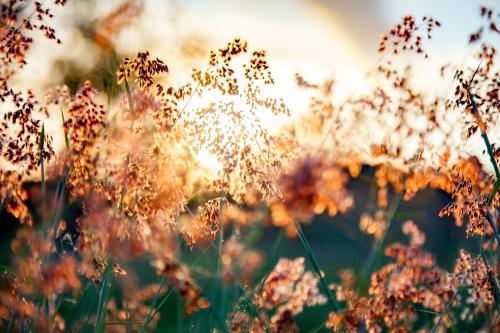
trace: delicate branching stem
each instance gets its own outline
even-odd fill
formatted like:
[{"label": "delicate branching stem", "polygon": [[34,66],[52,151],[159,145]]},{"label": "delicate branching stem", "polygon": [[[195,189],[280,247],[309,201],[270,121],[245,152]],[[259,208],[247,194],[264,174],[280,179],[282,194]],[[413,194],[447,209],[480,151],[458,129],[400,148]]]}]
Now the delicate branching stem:
[{"label": "delicate branching stem", "polygon": [[332,292],[327,283],[322,272],[315,256],[304,233],[303,232],[301,227],[297,221],[293,221],[298,232],[298,236],[301,243],[306,253],[308,259],[312,265],[314,269],[327,296],[328,302],[333,311],[338,312],[340,308],[332,293]]},{"label": "delicate branching stem", "polygon": [[[188,99],[181,110],[178,115],[175,123],[174,126],[176,125],[178,120],[180,120],[181,117],[187,108],[187,107],[191,101],[194,95],[198,90],[201,84],[201,81],[199,81],[197,85],[190,94]],[[208,67],[203,74],[202,77],[204,77],[207,73],[209,69]]]},{"label": "delicate branching stem", "polygon": [[327,140],[329,136],[332,132],[335,127],[341,109],[348,104],[362,86],[366,79],[373,71],[383,59],[385,55],[381,55],[375,62],[371,68],[365,73],[362,79],[361,79],[356,87],[340,105],[337,109],[338,110],[332,118],[331,123],[318,148],[317,147],[316,155],[320,153]]},{"label": "delicate branching stem", "polygon": [[[257,306],[255,304],[252,298],[251,298],[247,300],[250,307],[253,311],[257,317],[264,326],[266,333],[271,333],[271,330],[267,321],[262,315],[259,310]],[[244,294],[246,293],[245,288],[240,284],[242,283],[238,283],[238,288],[241,293]]]},{"label": "delicate branching stem", "polygon": [[459,291],[463,285],[465,281],[465,278],[463,278],[460,285],[455,292],[446,305],[445,308],[440,314],[437,321],[433,327],[431,332],[434,333],[435,333],[439,326],[443,318],[447,312],[450,306],[456,297]]}]

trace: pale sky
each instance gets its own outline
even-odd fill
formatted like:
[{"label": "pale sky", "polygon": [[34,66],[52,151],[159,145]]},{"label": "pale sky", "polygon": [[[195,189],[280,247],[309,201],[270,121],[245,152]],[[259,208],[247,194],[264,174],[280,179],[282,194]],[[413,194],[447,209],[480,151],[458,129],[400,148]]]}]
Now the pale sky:
[{"label": "pale sky", "polygon": [[[480,26],[479,5],[484,4],[500,9],[500,1],[452,0],[295,0],[179,0],[175,1],[157,0],[145,0],[144,14],[129,27],[123,30],[115,39],[117,51],[121,54],[132,55],[141,50],[150,50],[151,54],[166,61],[171,71],[169,77],[174,82],[182,82],[189,78],[191,66],[203,67],[207,60],[206,56],[187,61],[181,56],[179,51],[187,40],[193,39],[202,41],[203,53],[223,46],[236,36],[248,41],[250,49],[265,49],[276,80],[276,92],[285,98],[294,112],[304,112],[309,101],[300,94],[294,83],[293,74],[300,71],[308,79],[320,81],[332,76],[338,79],[335,97],[341,100],[364,84],[364,73],[375,65],[379,37],[405,15],[411,14],[417,17],[424,15],[432,16],[442,23],[442,27],[435,30],[433,39],[426,42],[426,48],[430,56],[429,60],[408,58],[418,69],[415,79],[417,85],[431,93],[453,93],[449,86],[438,83],[434,79],[441,64],[451,59],[455,63],[473,65],[473,49],[467,47],[468,36]],[[84,66],[91,66],[100,61],[99,55],[89,43],[74,26],[85,17],[96,18],[103,17],[119,4],[120,0],[92,1],[72,0],[69,7],[55,10],[57,29],[63,42],[61,47],[47,40],[36,44],[28,60],[29,64],[18,78],[19,85],[47,87],[60,82],[62,77],[61,71],[53,66],[53,60],[60,58],[70,59]],[[492,43],[500,45],[498,33]],[[491,139],[496,142],[500,139],[499,135]],[[54,127],[61,126],[55,122]]]}]

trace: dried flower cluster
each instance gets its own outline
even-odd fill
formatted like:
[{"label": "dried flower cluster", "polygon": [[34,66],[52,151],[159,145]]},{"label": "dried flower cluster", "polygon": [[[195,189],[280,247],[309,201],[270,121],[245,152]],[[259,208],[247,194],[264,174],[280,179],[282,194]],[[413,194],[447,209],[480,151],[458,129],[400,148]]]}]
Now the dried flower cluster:
[{"label": "dried flower cluster", "polygon": [[126,58],[122,63],[117,73],[117,83],[119,84],[125,81],[131,81],[133,73],[136,77],[135,81],[138,83],[140,88],[147,88],[152,86],[154,77],[162,73],[168,73],[168,66],[164,62],[157,58],[155,59],[150,59],[149,52],[139,52],[136,57],[133,59]]},{"label": "dried flower cluster", "polygon": [[431,39],[433,30],[435,26],[439,27],[441,26],[440,22],[430,17],[423,16],[419,23],[413,16],[409,15],[402,18],[402,22],[397,24],[391,28],[388,35],[382,35],[379,45],[379,52],[384,53],[388,47],[386,43],[390,42],[390,46],[392,53],[397,54],[403,51],[410,50],[420,54],[424,54],[427,59],[428,55],[424,49],[422,41],[424,37],[417,32],[425,25],[427,39]]},{"label": "dried flower cluster", "polygon": [[[486,26],[487,31],[494,33],[500,33],[499,29],[496,21],[498,17],[498,13],[496,13],[495,8],[491,7],[481,6],[480,9],[480,16],[485,20]],[[478,30],[470,35],[469,39],[469,43],[476,43],[482,39],[485,28],[483,25]]]},{"label": "dried flower cluster", "polygon": [[[302,312],[305,307],[314,306],[326,303],[326,298],[319,292],[318,281],[311,272],[305,271],[304,264],[304,258],[297,258],[293,260],[281,258],[264,282],[261,293],[256,298],[255,303],[258,309],[262,314],[261,316],[267,323],[263,323],[259,318],[252,320],[244,313],[237,311],[232,314],[231,326],[232,332],[265,332],[267,327],[272,332],[298,332],[298,327],[294,320],[295,316]],[[268,323],[266,317],[265,310],[274,310],[275,314],[271,316]]]},{"label": "dried flower cluster", "polygon": [[[498,218],[497,213],[493,211],[489,214],[488,200],[488,196],[493,189],[493,184],[488,175],[484,173],[477,159],[473,158],[467,161],[463,161],[454,166],[452,177],[454,185],[451,193],[455,201],[449,204],[440,211],[440,216],[454,214],[457,224],[461,225],[463,220],[467,215],[468,221],[466,232],[467,236],[490,234],[497,231],[492,230],[490,225],[488,219],[492,218],[490,214]],[[498,207],[498,196],[492,200],[494,201],[493,205]]]},{"label": "dried flower cluster", "polygon": [[284,175],[280,182],[280,189],[282,193],[282,200],[271,205],[272,217],[273,222],[276,226],[285,227],[289,234],[296,234],[294,220],[306,222],[311,220],[312,216],[326,212],[331,216],[335,216],[339,213],[347,213],[353,204],[353,198],[345,188],[348,180],[346,173],[342,168],[334,164],[328,164],[325,160],[308,158],[300,161],[290,173]]},{"label": "dried flower cluster", "polygon": [[[473,306],[464,308],[466,312],[473,311],[480,312],[475,306],[483,306],[487,307],[492,304],[493,292],[485,267],[480,258],[474,259],[462,249],[452,274],[437,267],[434,257],[421,248],[426,238],[413,222],[408,221],[403,224],[402,231],[411,237],[408,246],[396,243],[386,248],[385,253],[388,257],[393,258],[394,262],[386,265],[379,271],[372,274],[368,297],[358,296],[353,289],[353,283],[352,278],[334,287],[338,299],[346,302],[346,308],[338,313],[331,313],[326,326],[334,331],[344,328],[350,332],[356,332],[364,328],[370,332],[379,332],[385,328],[392,332],[403,332],[412,331],[415,323],[422,313],[417,309],[421,307],[438,314],[448,311],[442,325],[448,325],[452,323],[452,311],[448,310],[449,304],[453,307],[458,307],[462,297],[457,294],[462,287],[474,286],[469,291],[474,298],[469,298],[466,302]],[[471,272],[471,267],[477,267],[475,271]]]}]

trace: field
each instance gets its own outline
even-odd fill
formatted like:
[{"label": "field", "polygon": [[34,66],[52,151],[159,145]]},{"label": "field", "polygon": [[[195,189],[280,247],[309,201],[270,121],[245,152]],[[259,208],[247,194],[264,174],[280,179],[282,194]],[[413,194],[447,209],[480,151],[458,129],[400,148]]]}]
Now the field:
[{"label": "field", "polygon": [[283,0],[269,1],[45,0],[6,0],[0,2],[0,257],[0,331],[5,332],[460,332],[500,332],[499,248],[500,193],[500,80],[496,46],[500,45],[500,7],[494,1],[369,1]]}]

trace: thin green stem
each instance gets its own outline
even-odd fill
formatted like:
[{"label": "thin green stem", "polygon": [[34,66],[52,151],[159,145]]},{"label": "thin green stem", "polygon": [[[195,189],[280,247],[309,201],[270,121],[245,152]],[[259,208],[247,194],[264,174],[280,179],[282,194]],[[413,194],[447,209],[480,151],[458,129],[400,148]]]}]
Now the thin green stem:
[{"label": "thin green stem", "polygon": [[[70,143],[68,135],[66,130],[63,130],[64,134],[65,144],[66,149],[69,153],[70,149]],[[61,107],[61,116],[63,127],[64,129],[65,119],[64,114],[62,106]]]},{"label": "thin green stem", "polygon": [[498,191],[500,187],[500,178],[497,178],[496,182],[494,184],[492,191],[488,197],[487,206],[490,206],[492,203],[494,199],[494,198]]},{"label": "thin green stem", "polygon": [[459,291],[463,285],[465,281],[465,278],[463,278],[460,285],[455,292],[446,305],[445,308],[440,314],[437,321],[433,327],[431,333],[435,333],[439,326],[444,316],[447,312],[454,299],[455,299]]},{"label": "thin green stem", "polygon": [[268,271],[272,270],[277,260],[278,255],[280,252],[283,246],[286,239],[285,235],[286,233],[285,229],[281,228],[276,238],[272,248],[271,253],[270,260],[268,266]]},{"label": "thin green stem", "polygon": [[388,233],[392,225],[395,216],[403,198],[405,194],[405,190],[403,190],[395,196],[391,202],[387,212],[386,223],[386,227],[384,232],[381,238],[376,240],[367,262],[366,268],[367,276],[370,276],[373,270],[376,261],[379,255]]},{"label": "thin green stem", "polygon": [[498,180],[500,177],[500,171],[495,159],[493,151],[492,146],[486,133],[482,133],[481,135],[486,146],[489,157],[494,169],[495,174]]},{"label": "thin green stem", "polygon": [[[246,300],[250,306],[250,308],[254,313],[256,316],[264,326],[266,333],[271,333],[271,330],[267,321],[262,315],[258,308],[254,303],[252,299],[252,298]],[[239,283],[238,282],[237,286],[240,292],[245,295],[247,292],[243,286]]]},{"label": "thin green stem", "polygon": [[[475,115],[476,120],[481,131],[481,135],[494,170],[496,178],[496,180],[492,190],[488,198],[486,205],[489,206],[491,205],[499,189],[500,183],[500,171],[494,155],[492,146],[488,137],[486,130],[486,126],[482,122],[479,111],[478,107],[474,99],[473,94],[471,94],[470,90],[467,90],[471,105],[472,109],[472,114]],[[500,245],[500,240],[497,229],[493,220],[488,219],[488,221],[494,232],[496,237]],[[478,67],[472,77],[474,77],[478,70],[479,66]]]},{"label": "thin green stem", "polygon": [[[219,287],[219,281],[221,273],[221,257],[222,253],[223,235],[223,227],[221,222],[218,233],[216,246],[215,251],[216,258],[215,259],[215,270],[214,275],[212,281],[211,294],[211,303],[210,307],[212,307],[216,304],[213,303],[215,301],[218,287]],[[211,330],[213,324],[210,316],[209,322],[209,326]]]},{"label": "thin green stem", "polygon": [[484,253],[483,242],[483,237],[481,237],[479,241],[479,247],[480,255],[484,263],[487,274],[487,278],[490,283],[492,288],[493,288],[493,295],[495,302],[496,306],[498,307],[500,299],[499,287],[498,287],[495,276],[494,277],[493,271],[490,267],[487,261]]},{"label": "thin green stem", "polygon": [[147,326],[153,319],[156,314],[169,298],[173,292],[174,290],[175,289],[170,289],[168,292],[153,310],[152,314],[151,315],[144,323],[144,327],[148,327]]},{"label": "thin green stem", "polygon": [[284,228],[281,228],[276,238],[272,249],[269,263],[266,265],[265,272],[266,272],[262,278],[257,286],[255,287],[253,292],[251,292],[247,295],[245,295],[245,299],[255,293],[261,294],[260,293],[269,275],[272,271],[278,259],[278,254],[280,253],[286,239],[285,234],[286,232]]},{"label": "thin green stem", "polygon": [[109,297],[110,287],[110,282],[112,275],[112,266],[113,264],[111,259],[108,259],[106,267],[104,272],[100,290],[99,294],[99,298],[96,319],[95,329],[95,333],[99,333],[104,332],[105,322],[105,317],[107,302]]},{"label": "thin green stem", "polygon": [[125,321],[123,322],[106,322],[105,324],[106,326],[111,325],[140,325],[144,324],[144,322],[136,321]]},{"label": "thin green stem", "polygon": [[489,196],[488,197],[487,206],[491,205],[499,189],[500,185],[500,171],[496,162],[491,144],[488,137],[486,133],[482,133],[482,137],[486,147],[491,162],[493,166],[496,177],[497,178],[495,182],[492,190]]},{"label": "thin green stem", "polygon": [[147,316],[146,319],[139,332],[141,333],[145,332],[148,323],[151,321],[155,311],[155,307],[159,297],[160,293],[163,288],[163,287],[167,281],[167,277],[166,274],[163,274],[158,288],[156,291],[154,296]]},{"label": "thin green stem", "polygon": [[[163,305],[168,299],[173,292],[174,289],[170,289],[169,291],[158,304],[158,305],[153,308],[153,310],[148,318],[143,324],[146,327],[151,322],[154,317],[159,311]],[[192,269],[197,266],[208,250],[209,249],[205,249],[190,267],[190,269]]]},{"label": "thin green stem", "polygon": [[[241,283],[240,281],[236,281],[239,291],[244,295],[243,297],[243,301],[247,301],[250,308],[254,311],[256,315],[264,326],[265,326],[266,332],[267,333],[271,333],[271,331],[268,322],[262,316],[258,308],[254,303],[251,296],[252,292],[248,290],[248,292],[245,288]],[[214,316],[215,320],[220,320],[220,317],[216,311],[215,313],[213,306],[210,306],[209,308]],[[208,238],[209,244],[210,244],[212,248],[216,249],[216,246],[210,238]],[[210,304],[213,304],[210,299],[209,300]],[[225,325],[222,325],[223,329],[225,329]],[[265,283],[265,280],[261,280],[264,281]]]},{"label": "thin green stem", "polygon": [[308,258],[314,269],[327,296],[328,302],[331,308],[336,312],[340,310],[340,307],[334,297],[331,290],[328,285],[321,270],[317,260],[301,227],[297,221],[293,221],[298,232],[299,239],[305,251]]}]

